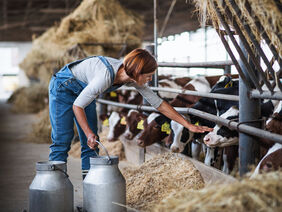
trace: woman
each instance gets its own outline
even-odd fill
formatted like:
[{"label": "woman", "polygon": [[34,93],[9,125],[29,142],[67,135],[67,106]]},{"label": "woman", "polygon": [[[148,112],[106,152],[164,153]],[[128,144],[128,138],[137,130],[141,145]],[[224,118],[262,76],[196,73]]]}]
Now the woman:
[{"label": "woman", "polygon": [[127,55],[122,61],[108,57],[96,56],[86,58],[69,64],[64,67],[56,74],[52,78],[49,85],[49,110],[52,129],[51,137],[53,142],[50,148],[49,160],[55,160],[66,161],[74,133],[73,128],[73,122],[75,121],[78,131],[81,143],[81,152],[83,176],[85,175],[90,167],[89,161],[89,157],[96,155],[95,149],[99,143],[96,142],[97,136],[97,126],[96,107],[95,100],[99,94],[112,91],[125,84],[135,87],[149,103],[167,117],[181,124],[192,132],[199,132],[212,131],[207,127],[193,125],[187,121],[166,102],[159,97],[144,84],[152,80],[152,76],[157,68],[157,63],[153,56],[145,50],[141,49],[135,49]]}]

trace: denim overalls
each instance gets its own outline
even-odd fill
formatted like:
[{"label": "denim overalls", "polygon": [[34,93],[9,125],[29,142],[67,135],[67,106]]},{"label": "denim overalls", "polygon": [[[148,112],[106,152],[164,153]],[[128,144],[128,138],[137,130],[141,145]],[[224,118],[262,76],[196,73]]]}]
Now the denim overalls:
[{"label": "denim overalls", "polygon": [[[49,115],[52,128],[51,137],[53,142],[50,146],[49,160],[56,161],[67,161],[68,154],[74,134],[73,124],[75,120],[81,144],[81,148],[82,170],[87,170],[90,168],[89,157],[96,156],[96,152],[88,147],[87,143],[87,139],[82,129],[79,125],[74,115],[72,107],[75,100],[80,93],[87,85],[87,84],[79,80],[75,79],[70,69],[70,66],[81,62],[90,57],[76,61],[65,66],[56,74],[52,78],[49,85]],[[88,123],[92,131],[97,135],[97,124],[96,103],[95,100],[85,108],[85,111]],[[97,56],[105,65],[110,73],[112,85],[113,84],[115,76],[114,70],[105,57]],[[112,86],[104,92],[106,93],[115,90],[121,86]]]}]

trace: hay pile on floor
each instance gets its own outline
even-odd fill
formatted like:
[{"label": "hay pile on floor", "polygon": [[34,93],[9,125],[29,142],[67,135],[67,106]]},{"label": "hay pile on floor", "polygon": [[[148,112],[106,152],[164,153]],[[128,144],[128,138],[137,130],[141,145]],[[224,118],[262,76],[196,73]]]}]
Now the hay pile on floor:
[{"label": "hay pile on floor", "polygon": [[[282,14],[279,8],[279,4],[277,0],[259,0],[255,1],[245,0],[235,0],[241,11],[241,15],[245,23],[249,24],[253,33],[258,41],[262,40],[261,36],[263,32],[266,32],[272,43],[280,55],[282,54],[282,45],[281,41],[282,31]],[[234,18],[236,18],[242,31],[245,37],[248,41],[251,46],[253,45],[247,33],[242,24],[238,19],[239,18],[237,14],[230,4],[229,1],[225,1],[227,5],[222,5],[223,1],[219,0],[208,1],[204,0],[193,0],[200,12],[202,17],[202,23],[210,19],[217,30],[221,26],[219,18],[217,17],[215,9],[213,7],[211,2],[216,2],[216,4],[224,16],[227,17],[226,12],[226,7],[229,8]],[[257,17],[264,29],[258,29],[255,24],[253,20],[255,16]],[[252,12],[251,17],[249,12],[247,11],[246,2],[249,4]],[[229,26],[233,26],[233,20],[226,19]]]},{"label": "hay pile on floor", "polygon": [[[32,140],[35,143],[52,143],[51,136],[51,125],[49,115],[49,107],[45,107],[45,109],[39,113],[37,114],[38,120],[38,122],[34,123],[32,126],[32,131],[30,135],[29,136],[30,139],[28,140]],[[76,125],[74,123],[74,137],[78,136]]]},{"label": "hay pile on floor", "polygon": [[122,172],[126,180],[127,190],[127,205],[133,208],[143,211],[149,211],[164,198],[170,193],[174,191],[178,191],[181,189],[199,189],[204,187],[204,182],[201,176],[199,171],[194,167],[192,163],[184,159],[177,157],[170,153],[166,153],[168,154],[159,155],[148,161],[138,167],[129,168],[125,168]]},{"label": "hay pile on floor", "polygon": [[39,83],[35,83],[31,85],[32,86],[18,88],[11,96],[8,100],[8,103],[10,103],[14,106],[12,106],[12,111],[16,113],[36,113],[40,111],[45,108],[48,103],[48,90],[46,85]]},{"label": "hay pile on floor", "polygon": [[252,180],[248,179],[245,179],[240,182],[226,185],[213,185],[197,191],[187,190],[171,194],[168,198],[162,200],[161,204],[156,207],[154,211],[157,212],[180,212],[199,211],[197,212],[216,211],[225,212],[234,211],[238,212],[245,211],[282,211],[282,171],[278,172],[275,172],[262,175],[257,178]]},{"label": "hay pile on floor", "polygon": [[[114,155],[119,156],[119,160],[123,160],[125,159],[125,155],[123,145],[120,140],[118,140],[114,142],[108,142],[107,138],[108,132],[108,128],[104,128],[102,132],[100,133],[99,134],[100,140],[107,150],[110,155]],[[71,147],[69,154],[70,155],[76,158],[80,158],[81,152],[81,147],[80,142],[75,142]],[[102,147],[99,147],[100,150],[99,155],[106,155]]]},{"label": "hay pile on floor", "polygon": [[32,125],[32,131],[30,135],[30,138],[31,136],[33,142],[38,143],[52,143],[51,136],[51,126],[49,116],[49,107],[46,107],[44,110],[37,114],[38,120],[38,122]]},{"label": "hay pile on floor", "polygon": [[[84,0],[72,13],[67,16],[58,24],[54,26],[33,41],[32,49],[20,65],[27,75],[29,77],[35,78],[47,82],[49,81],[53,71],[57,70],[65,64],[79,58],[90,55],[103,55],[107,56],[118,57],[124,46],[122,45],[111,45],[111,43],[127,43],[126,50],[127,52],[141,45],[143,22],[137,15],[122,7],[117,0]],[[73,51],[74,48],[78,48],[78,50]],[[74,56],[72,52],[76,52]]]}]

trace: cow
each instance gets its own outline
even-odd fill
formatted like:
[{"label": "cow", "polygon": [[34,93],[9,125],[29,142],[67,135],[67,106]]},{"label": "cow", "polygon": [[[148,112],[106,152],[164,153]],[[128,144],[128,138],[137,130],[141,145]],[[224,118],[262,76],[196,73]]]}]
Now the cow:
[{"label": "cow", "polygon": [[[206,79],[205,77],[197,77],[186,84],[183,88],[183,90],[187,90],[203,92],[210,92],[211,88],[209,83]],[[182,94],[178,94],[170,103],[172,106],[177,107],[190,107],[194,105],[201,97],[194,96]]]},{"label": "cow", "polygon": [[254,172],[251,176],[251,178],[255,177],[256,176],[263,171],[266,172],[268,172],[280,169],[282,168],[282,144],[276,143],[269,149],[267,153],[261,160],[257,166]]},{"label": "cow", "polygon": [[161,114],[155,113],[151,113],[147,118],[145,121],[146,123],[146,127],[142,132],[139,137],[137,141],[137,144],[141,147],[145,147],[157,142],[160,142],[170,134],[170,124],[171,120],[165,116]]},{"label": "cow", "polygon": [[[182,89],[182,87],[176,84],[173,80],[163,79],[164,80],[160,80],[159,83],[158,82],[160,88],[169,88],[178,89]],[[177,93],[168,92],[164,92],[160,91],[158,93],[160,97],[166,100],[170,100],[175,98],[177,95]]]},{"label": "cow", "polygon": [[[172,144],[170,148],[174,152],[183,152],[185,145],[190,142],[194,139],[198,139],[201,140],[204,134],[195,133],[191,132],[175,121],[171,121],[171,126],[174,136]],[[232,107],[234,105],[238,104],[238,102],[223,100],[218,100],[216,101],[212,99],[208,98],[201,98],[192,108],[196,109],[216,115],[217,114],[223,113],[224,110],[228,110],[228,107]],[[213,88],[211,92],[224,93],[230,93],[234,94],[234,93],[238,92],[238,85],[237,80],[233,82],[231,78],[227,77],[222,77],[219,81]],[[193,124],[199,124],[204,125],[209,127],[213,127],[216,125],[212,122],[192,115],[186,115],[185,118]],[[232,86],[227,88],[226,85],[232,83]]]},{"label": "cow", "polygon": [[110,116],[109,119],[109,131],[107,139],[111,142],[116,141],[119,137],[121,135],[125,132],[126,126],[126,115],[121,113],[119,113],[115,111],[113,111]]},{"label": "cow", "polygon": [[126,124],[127,122],[126,130],[124,134],[124,136],[127,140],[131,140],[139,133],[145,128],[147,127],[147,122],[143,121],[148,117],[146,115],[141,112],[140,112],[136,110],[130,110],[127,116],[126,117]]},{"label": "cow", "polygon": [[[205,136],[203,140],[206,145],[210,147],[214,147],[216,146],[221,147],[230,146],[236,144],[238,144],[238,132],[235,130],[231,130],[227,127],[217,124],[214,128],[212,132],[210,132],[206,135]],[[239,115],[239,109],[235,106],[233,106],[230,108],[223,114],[219,117],[231,120],[237,119],[238,121]]]}]

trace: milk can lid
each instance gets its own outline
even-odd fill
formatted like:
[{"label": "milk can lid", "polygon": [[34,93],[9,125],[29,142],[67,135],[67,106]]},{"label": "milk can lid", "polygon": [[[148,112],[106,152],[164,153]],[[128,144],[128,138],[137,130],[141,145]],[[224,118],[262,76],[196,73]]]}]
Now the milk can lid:
[{"label": "milk can lid", "polygon": [[40,161],[42,162],[37,162],[36,165],[36,170],[39,171],[54,171],[57,169],[55,168],[60,169],[66,172],[67,170],[66,162],[62,161]]},{"label": "milk can lid", "polygon": [[[118,164],[119,162],[119,157],[117,156],[93,156],[91,157],[90,158],[90,164],[93,165],[111,165]],[[110,157],[110,161],[109,159]]]}]

